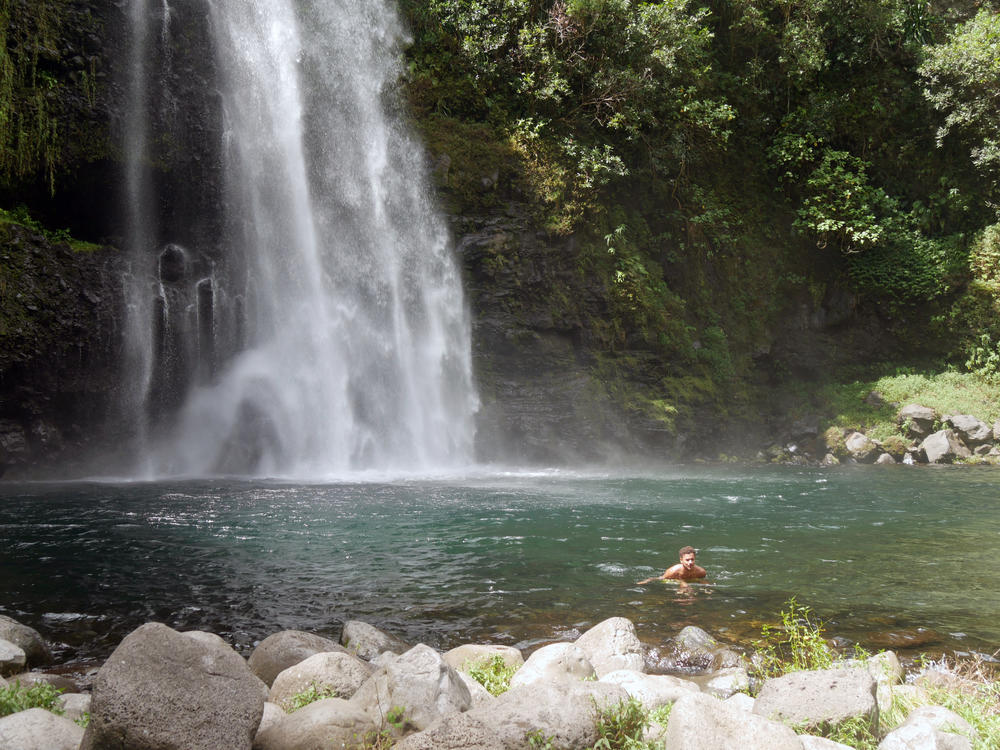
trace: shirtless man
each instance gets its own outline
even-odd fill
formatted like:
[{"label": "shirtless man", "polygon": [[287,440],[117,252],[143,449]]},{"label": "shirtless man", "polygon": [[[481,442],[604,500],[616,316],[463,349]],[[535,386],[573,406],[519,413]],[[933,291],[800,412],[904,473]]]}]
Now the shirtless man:
[{"label": "shirtless man", "polygon": [[637,586],[657,580],[676,580],[685,581],[705,578],[707,574],[706,570],[695,563],[696,550],[692,547],[686,546],[679,550],[679,558],[680,562],[667,569],[661,576],[648,578],[637,582]]}]

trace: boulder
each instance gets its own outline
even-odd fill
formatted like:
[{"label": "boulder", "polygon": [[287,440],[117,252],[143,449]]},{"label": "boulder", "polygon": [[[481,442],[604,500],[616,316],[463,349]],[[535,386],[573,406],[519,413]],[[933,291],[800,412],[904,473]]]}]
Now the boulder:
[{"label": "boulder", "polygon": [[8,641],[21,648],[25,653],[28,667],[35,667],[48,664],[52,661],[51,651],[47,643],[37,631],[6,616],[0,614],[0,639]]},{"label": "boulder", "polygon": [[472,702],[471,693],[458,673],[446,663],[438,653],[426,645],[418,644],[391,662],[380,668],[358,689],[351,700],[365,710],[380,730],[389,724],[389,714],[400,707],[406,710],[403,715],[390,723],[403,734],[426,729],[440,717],[469,710]]},{"label": "boulder", "polygon": [[894,457],[888,453],[881,453],[878,457],[875,462],[876,465],[894,465],[898,463]]},{"label": "boulder", "polygon": [[453,668],[460,671],[465,671],[471,665],[490,661],[497,656],[501,657],[505,666],[519,668],[524,664],[524,659],[520,650],[513,647],[501,645],[473,644],[465,644],[454,648],[443,654],[443,659]]},{"label": "boulder", "polygon": [[132,750],[215,750],[249,748],[262,716],[267,689],[250,671],[245,661],[218,637],[207,638],[179,633],[160,623],[147,623],[129,634],[118,646],[97,674],[93,688],[89,723],[80,750],[104,750],[110,748],[128,748]]},{"label": "boulder", "polygon": [[923,440],[918,448],[926,455],[927,462],[933,464],[953,462],[957,458],[965,458],[970,456],[971,452],[959,439],[951,429],[945,429],[934,433]]},{"label": "boulder", "polygon": [[692,693],[681,698],[675,703],[670,713],[665,740],[665,748],[738,748],[742,750],[802,750],[801,742],[793,730],[781,723],[769,720],[755,713],[748,713],[703,693]]},{"label": "boulder", "polygon": [[836,466],[841,464],[840,460],[836,456],[831,453],[826,453],[821,461],[821,466]]},{"label": "boulder", "polygon": [[[393,750],[509,750],[509,746],[493,728],[474,716],[465,713],[437,722],[426,730],[407,736],[393,745]],[[521,744],[514,747],[526,747],[523,737]]]},{"label": "boulder", "polygon": [[374,668],[357,657],[341,652],[326,652],[312,655],[303,661],[284,670],[275,678],[268,696],[268,701],[278,705],[287,711],[291,710],[290,701],[296,695],[311,688],[331,694],[325,697],[339,697],[348,700],[373,672]]},{"label": "boulder", "polygon": [[480,683],[470,675],[464,672],[456,670],[461,679],[469,690],[471,698],[471,709],[480,706],[493,700],[494,696]]},{"label": "boulder", "polygon": [[0,747],[4,750],[78,750],[84,735],[84,729],[68,718],[56,715],[42,708],[33,708],[0,718]]},{"label": "boulder", "polygon": [[722,644],[702,629],[695,626],[686,626],[672,639],[668,655],[659,661],[659,668],[670,671],[693,671],[712,672],[741,665],[741,657],[737,652]]},{"label": "boulder", "polygon": [[601,622],[588,630],[575,641],[575,645],[582,650],[593,666],[598,677],[613,671],[623,669],[643,671],[645,662],[642,646],[637,636],[634,624],[625,617],[612,617]]},{"label": "boulder", "polygon": [[897,415],[897,422],[904,430],[905,434],[912,438],[922,438],[927,436],[933,431],[935,424],[939,417],[938,413],[932,409],[915,404],[910,404],[902,408]]},{"label": "boulder", "polygon": [[259,732],[253,742],[253,750],[323,750],[342,747],[351,748],[360,748],[367,738],[374,737],[377,731],[375,724],[361,706],[350,701],[338,698],[327,698],[312,703],[294,712],[278,718],[277,722]]},{"label": "boulder", "polygon": [[595,722],[597,712],[617,705],[628,700],[628,694],[619,686],[601,682],[558,680],[551,683],[537,682],[512,689],[497,697],[492,703],[469,712],[468,716],[493,730],[509,748],[525,748],[528,734],[543,738],[550,738],[552,750],[571,750],[592,747],[598,739]]},{"label": "boulder", "polygon": [[872,440],[862,433],[856,431],[849,434],[845,439],[845,447],[850,457],[860,463],[873,463],[879,454],[879,449],[877,444]]},{"label": "boulder", "polygon": [[849,746],[826,738],[810,735],[800,735],[799,738],[802,744],[803,750],[854,750]]},{"label": "boulder", "polygon": [[394,636],[390,635],[367,623],[355,620],[345,622],[341,636],[341,644],[350,652],[365,660],[371,660],[387,650],[401,655],[410,649],[411,645]]},{"label": "boulder", "polygon": [[258,737],[263,733],[280,722],[288,714],[279,706],[270,702],[265,702],[262,718],[257,730],[256,737]]},{"label": "boulder", "polygon": [[916,708],[911,711],[901,726],[920,724],[925,724],[932,727],[935,731],[959,735],[970,740],[978,739],[978,733],[962,716],[949,709],[939,705],[929,705]]},{"label": "boulder", "polygon": [[63,693],[57,699],[56,704],[62,710],[65,717],[73,721],[81,718],[90,712],[91,696],[89,693]]},{"label": "boulder", "polygon": [[583,651],[573,643],[556,643],[543,647],[532,653],[521,668],[516,672],[511,681],[511,688],[528,685],[538,681],[549,682],[560,680],[577,681],[596,677],[596,672]]},{"label": "boulder", "polygon": [[931,723],[917,720],[912,722],[908,720],[885,736],[878,746],[878,750],[972,750],[972,744],[968,737],[935,728]]},{"label": "boulder", "polygon": [[723,700],[724,704],[747,712],[752,713],[755,700],[749,695],[745,693],[736,693]]},{"label": "boulder", "polygon": [[0,677],[5,677],[17,674],[23,671],[27,662],[27,658],[23,649],[11,642],[0,638]]},{"label": "boulder", "polygon": [[602,676],[599,681],[620,686],[632,697],[640,701],[647,710],[653,710],[662,706],[673,703],[682,696],[691,692],[699,692],[699,687],[691,681],[668,675],[649,675],[633,670],[617,670]]},{"label": "boulder", "polygon": [[745,668],[738,667],[721,670],[713,675],[705,684],[704,691],[718,698],[725,699],[735,694],[748,691],[750,686],[750,678]]},{"label": "boulder", "polygon": [[254,650],[249,659],[249,669],[270,688],[277,675],[289,667],[293,666],[318,653],[341,652],[347,653],[346,649],[331,639],[297,630],[288,630],[273,634],[264,639]]},{"label": "boulder", "polygon": [[994,442],[1000,442],[1000,420],[994,422],[992,429],[992,437]]},{"label": "boulder", "polygon": [[806,731],[825,726],[837,726],[851,719],[862,718],[868,723],[874,734],[878,728],[878,706],[876,700],[876,681],[866,670],[857,668],[843,668],[824,670],[798,671],[765,681],[756,699],[753,713],[775,720],[781,721]]},{"label": "boulder", "polygon": [[952,427],[967,447],[973,447],[990,442],[993,438],[993,431],[991,427],[972,415],[953,415],[946,418],[946,423]]}]

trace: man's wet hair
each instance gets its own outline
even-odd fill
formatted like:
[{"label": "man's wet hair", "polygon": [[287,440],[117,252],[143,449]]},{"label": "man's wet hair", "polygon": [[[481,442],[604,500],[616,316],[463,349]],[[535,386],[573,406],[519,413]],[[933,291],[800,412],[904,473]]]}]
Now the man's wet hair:
[{"label": "man's wet hair", "polygon": [[679,551],[678,556],[679,558],[689,553],[696,553],[695,548],[688,546],[683,546]]}]

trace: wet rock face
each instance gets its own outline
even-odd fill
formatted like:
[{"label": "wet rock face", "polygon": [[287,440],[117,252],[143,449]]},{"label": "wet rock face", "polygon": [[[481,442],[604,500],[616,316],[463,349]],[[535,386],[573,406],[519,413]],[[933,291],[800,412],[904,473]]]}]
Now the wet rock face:
[{"label": "wet rock face", "polygon": [[9,223],[0,227],[0,271],[6,291],[0,317],[0,464],[8,476],[24,475],[46,464],[59,463],[70,465],[83,457],[107,422],[119,380],[120,342],[118,336],[123,324],[124,307],[120,279],[124,268],[120,254],[109,247],[76,252],[66,244],[54,242],[29,228]]}]

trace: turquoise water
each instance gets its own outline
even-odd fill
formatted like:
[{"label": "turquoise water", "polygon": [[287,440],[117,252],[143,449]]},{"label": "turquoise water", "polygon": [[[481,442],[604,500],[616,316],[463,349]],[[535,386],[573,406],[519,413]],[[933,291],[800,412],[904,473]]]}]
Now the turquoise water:
[{"label": "turquoise water", "polygon": [[[829,632],[869,646],[883,644],[890,633],[917,633],[920,651],[955,649],[991,653],[1000,647],[1000,502],[1000,472],[973,468],[899,467],[680,469],[654,476],[586,475],[572,472],[486,473],[458,478],[308,485],[229,481],[154,483],[0,484],[0,611],[28,623],[61,643],[61,656],[68,660],[104,657],[129,630],[148,620],[217,632],[242,649],[279,628],[296,628],[335,634],[345,619],[364,619],[409,639],[443,647],[481,638],[528,647],[544,640],[570,636],[611,615],[624,615],[636,622],[641,639],[653,647],[691,623],[738,642],[752,638],[792,595],[827,620]],[[713,584],[680,591],[673,583],[633,584],[675,563],[679,546],[693,544]]]}]

